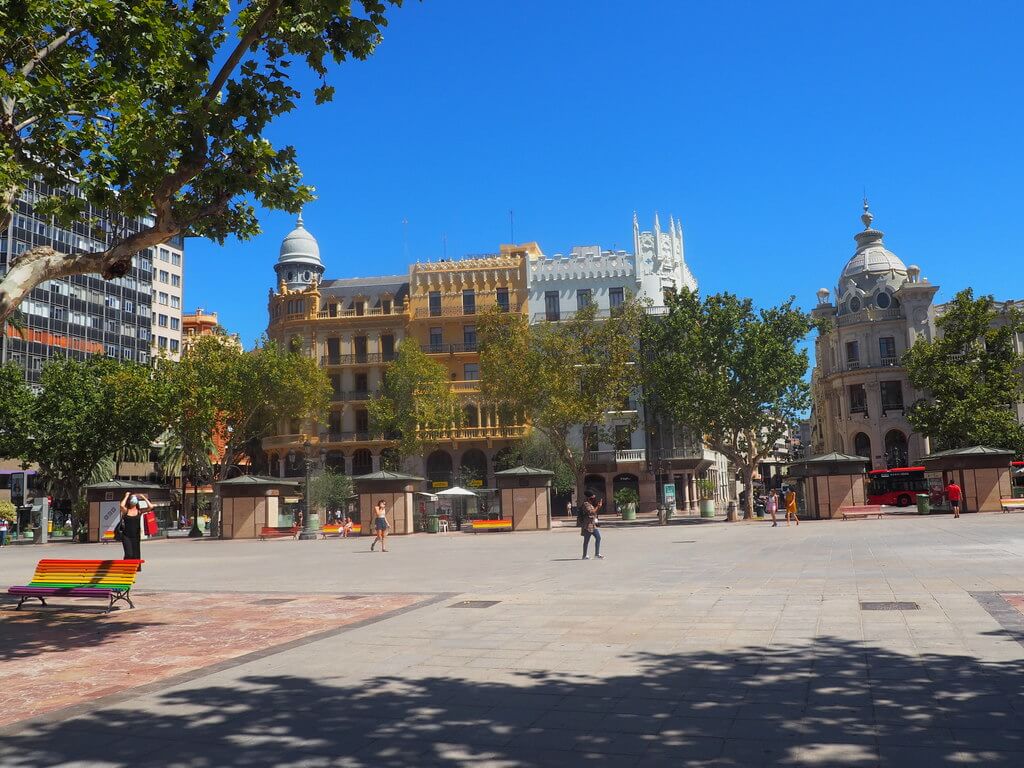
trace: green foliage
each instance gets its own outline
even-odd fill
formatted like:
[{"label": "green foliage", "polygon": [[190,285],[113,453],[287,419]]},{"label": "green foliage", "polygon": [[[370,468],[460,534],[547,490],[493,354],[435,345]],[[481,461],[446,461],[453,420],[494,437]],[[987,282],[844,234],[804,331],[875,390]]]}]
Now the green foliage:
[{"label": "green foliage", "polygon": [[636,505],[639,501],[639,495],[635,489],[627,487],[617,489],[614,494],[614,500],[617,508],[621,509],[626,506],[631,505]]},{"label": "green foliage", "polygon": [[1024,333],[1024,317],[1015,309],[1000,311],[991,296],[975,298],[971,289],[965,289],[956,296],[936,323],[940,335],[931,341],[920,337],[902,359],[912,386],[927,395],[911,405],[907,418],[916,430],[929,436],[936,451],[980,445],[1010,449],[1024,455],[1024,428],[1017,421],[1012,406],[1024,398],[1024,356],[1014,351],[1014,334]]},{"label": "green foliage", "polygon": [[20,268],[0,282],[0,320],[9,313],[32,286],[47,277],[101,271],[107,279],[127,272],[132,254],[177,235],[205,236],[222,243],[229,234],[245,239],[259,233],[255,207],[296,211],[314,195],[302,182],[293,146],[275,147],[264,135],[274,119],[293,110],[302,94],[295,86],[313,73],[315,102],[330,101],[334,89],[325,83],[329,63],[369,57],[381,40],[387,11],[402,0],[243,0],[233,4],[218,0],[24,0],[0,5],[0,63],[0,230],[5,228],[17,194],[37,175],[58,188],[73,177],[85,200],[46,199],[38,210],[55,215],[65,227],[77,220],[97,229],[102,221],[88,218],[88,210],[110,210],[112,221],[154,215],[155,222],[138,234],[112,232],[112,244],[105,252],[56,256],[57,266],[44,268],[32,250],[20,259]]},{"label": "green foliage", "polygon": [[309,491],[311,504],[316,508],[334,511],[344,509],[347,502],[354,494],[354,487],[352,479],[343,473],[328,470],[311,478]]},{"label": "green foliage", "polygon": [[13,523],[16,519],[16,507],[12,502],[4,500],[0,500],[0,519],[6,520]]},{"label": "green foliage", "polygon": [[[752,488],[752,477],[762,456],[785,434],[788,428],[809,405],[809,387],[804,379],[808,363],[806,351],[796,348],[812,327],[809,316],[793,307],[793,298],[779,306],[755,311],[752,301],[727,293],[712,295],[702,301],[696,293],[684,290],[666,297],[667,316],[648,318],[644,328],[644,397],[655,413],[663,414],[705,436],[711,447],[725,455],[743,472],[746,486]],[[747,493],[746,517],[752,516],[753,494]]]},{"label": "green foliage", "polygon": [[[528,317],[492,311],[481,316],[478,325],[482,390],[486,399],[513,413],[526,414],[532,429],[544,435],[576,478],[582,473],[584,462],[582,446],[573,444],[572,437],[581,425],[606,433],[606,414],[621,409],[623,403],[635,394],[639,381],[636,360],[636,346],[645,313],[643,306],[631,298],[609,317],[601,319],[595,306],[580,310],[568,321],[530,325]],[[635,428],[635,419],[630,419],[630,429]]]},{"label": "green foliage", "polygon": [[31,428],[31,413],[34,398],[24,379],[21,369],[12,363],[0,367],[0,458],[22,458],[28,450],[28,439]]},{"label": "green foliage", "polygon": [[702,478],[698,478],[695,483],[696,489],[700,499],[705,500],[713,499],[716,491],[716,484],[713,479],[706,477]]},{"label": "green foliage", "polygon": [[564,460],[556,447],[543,435],[537,432],[532,433],[507,450],[499,453],[496,459],[495,470],[509,469],[522,465],[553,472],[552,487],[558,494],[571,493],[576,487],[576,477],[572,468]]},{"label": "green foliage", "polygon": [[68,358],[52,359],[43,369],[40,380],[41,392],[33,401],[30,420],[31,437],[27,442],[26,459],[38,463],[54,495],[74,502],[79,498],[82,486],[88,482],[110,478],[114,469],[113,455],[130,445],[147,446],[162,432],[162,384],[149,368],[96,356],[83,362]]},{"label": "green foliage", "polygon": [[427,445],[439,439],[440,435],[461,421],[462,413],[457,395],[452,393],[446,369],[421,351],[414,339],[405,339],[399,345],[394,362],[386,369],[380,391],[367,405],[371,431],[395,440],[395,449],[401,457],[416,455]]}]

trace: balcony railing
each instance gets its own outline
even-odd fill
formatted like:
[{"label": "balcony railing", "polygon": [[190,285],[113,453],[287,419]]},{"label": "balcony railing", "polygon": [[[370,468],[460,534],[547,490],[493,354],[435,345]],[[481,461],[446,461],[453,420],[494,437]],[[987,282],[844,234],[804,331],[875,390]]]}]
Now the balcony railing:
[{"label": "balcony railing", "polygon": [[450,386],[451,392],[458,394],[474,394],[480,392],[480,380],[464,380],[462,381],[451,381]]},{"label": "balcony railing", "polygon": [[371,308],[367,308],[360,312],[355,309],[336,310],[333,314],[328,310],[322,310],[317,313],[317,319],[328,319],[358,317],[380,317],[403,316],[408,314],[404,305],[397,305],[392,307],[390,312],[384,312],[382,307]]},{"label": "balcony railing", "polygon": [[887,356],[889,355],[876,358],[857,359],[849,359],[845,361],[839,370],[833,371],[830,375],[846,372],[863,371],[874,369],[900,367],[902,364],[899,356]]},{"label": "balcony railing", "polygon": [[646,462],[646,449],[625,449],[623,450],[606,450],[588,451],[586,455],[586,461],[589,463],[613,463],[617,464],[622,463]]},{"label": "balcony railing", "polygon": [[867,322],[903,319],[902,309],[898,307],[883,310],[872,308],[866,308],[856,313],[841,315],[836,318],[838,327],[842,327]]},{"label": "balcony railing", "polygon": [[417,308],[415,311],[415,318],[444,317],[451,317],[474,316],[488,311],[494,307],[498,307],[504,312],[519,312],[521,305],[517,303],[510,303],[507,307],[495,304],[477,305],[473,307],[453,306],[443,306],[439,308]]},{"label": "balcony railing", "polygon": [[478,351],[478,344],[474,342],[462,343],[433,344],[421,345],[421,351],[426,354],[446,354],[469,353],[474,353]]},{"label": "balcony railing", "polygon": [[365,353],[331,355],[325,355],[321,357],[321,366],[330,366],[357,365],[373,363],[387,362],[394,359],[394,355],[390,353],[367,352]]},{"label": "balcony railing", "polygon": [[327,438],[328,442],[336,443],[341,442],[378,442],[386,439],[382,436],[368,432],[349,431],[330,431]]},{"label": "balcony railing", "polygon": [[868,412],[868,407],[865,403],[865,405],[850,405],[850,411],[851,415],[862,414],[867,418]]},{"label": "balcony railing", "polygon": [[442,430],[424,430],[423,437],[428,440],[466,440],[489,439],[517,439],[525,436],[529,427],[525,425],[509,425],[505,426],[477,427],[459,427]]},{"label": "balcony railing", "polygon": [[355,401],[365,401],[370,399],[376,395],[376,391],[362,390],[351,390],[349,391],[338,391],[332,392],[331,398],[332,402]]}]

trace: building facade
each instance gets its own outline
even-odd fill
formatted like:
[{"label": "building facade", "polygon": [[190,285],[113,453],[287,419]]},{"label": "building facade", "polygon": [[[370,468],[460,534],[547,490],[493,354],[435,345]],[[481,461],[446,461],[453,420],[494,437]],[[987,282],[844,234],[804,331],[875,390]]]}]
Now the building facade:
[{"label": "building facade", "polygon": [[220,325],[217,312],[207,312],[202,308],[198,308],[192,313],[183,313],[181,321],[182,334],[181,345],[182,354],[188,352],[203,337],[214,336],[237,349],[241,350],[242,346],[241,340],[238,334],[230,334]]},{"label": "building facade", "polygon": [[[862,218],[864,229],[855,235],[856,250],[841,272],[834,296],[826,288],[819,289],[813,317],[827,321],[828,330],[820,331],[815,342],[815,365],[812,375],[813,404],[810,425],[810,456],[834,451],[870,458],[873,470],[918,463],[930,451],[926,437],[914,431],[905,415],[910,405],[925,394],[914,389],[902,364],[903,355],[920,338],[932,340],[938,332],[935,321],[945,312],[945,305],[932,303],[940,286],[931,284],[916,265],[908,266],[883,244],[883,233],[872,227],[873,217],[865,200]],[[1005,302],[1003,312],[1024,302]],[[1024,406],[1016,405],[1018,417],[1024,419]],[[1016,339],[1018,349],[1024,348],[1024,339]]]}]

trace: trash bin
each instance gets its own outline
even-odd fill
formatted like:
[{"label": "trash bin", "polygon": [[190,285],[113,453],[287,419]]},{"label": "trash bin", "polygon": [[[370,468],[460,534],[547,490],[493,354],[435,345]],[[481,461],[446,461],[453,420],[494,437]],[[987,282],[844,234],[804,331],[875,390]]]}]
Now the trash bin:
[{"label": "trash bin", "polygon": [[928,494],[917,494],[916,499],[918,514],[927,515],[930,511],[930,498]]},{"label": "trash bin", "polygon": [[427,516],[427,521],[426,530],[428,533],[435,534],[439,532],[439,516],[435,514]]},{"label": "trash bin", "polygon": [[667,525],[668,519],[668,506],[661,506],[658,508],[659,524],[662,525]]}]

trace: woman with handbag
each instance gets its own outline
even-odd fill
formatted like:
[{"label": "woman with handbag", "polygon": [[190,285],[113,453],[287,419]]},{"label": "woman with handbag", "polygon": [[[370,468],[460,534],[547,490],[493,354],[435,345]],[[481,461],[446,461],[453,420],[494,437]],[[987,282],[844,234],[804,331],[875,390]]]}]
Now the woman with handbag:
[{"label": "woman with handbag", "polygon": [[581,535],[583,536],[583,560],[589,560],[588,550],[591,537],[595,539],[595,559],[605,559],[600,553],[601,541],[601,534],[599,528],[598,514],[604,502],[603,498],[599,502],[594,491],[588,490],[585,494],[585,499],[582,509]]},{"label": "woman with handbag", "polygon": [[126,492],[120,504],[121,519],[118,525],[120,536],[124,551],[124,559],[134,559],[141,560],[141,538],[143,509],[152,509],[152,504],[146,495]]}]

